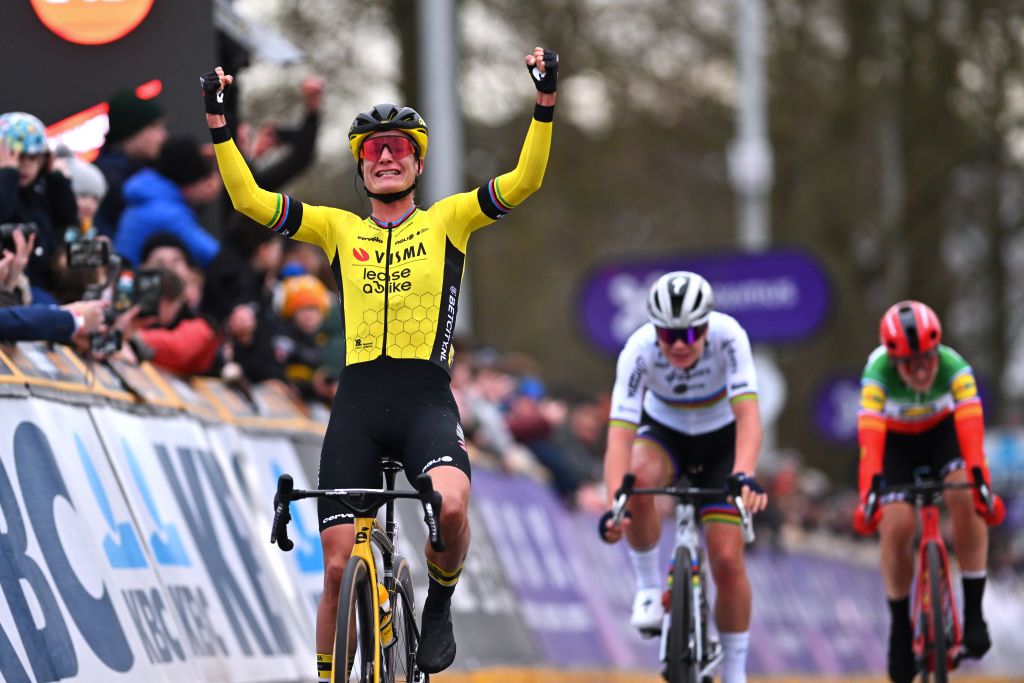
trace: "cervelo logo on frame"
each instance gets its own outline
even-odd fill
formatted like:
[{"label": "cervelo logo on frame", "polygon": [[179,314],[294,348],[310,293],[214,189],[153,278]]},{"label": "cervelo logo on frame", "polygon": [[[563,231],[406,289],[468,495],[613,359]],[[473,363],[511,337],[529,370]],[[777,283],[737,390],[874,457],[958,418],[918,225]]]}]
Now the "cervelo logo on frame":
[{"label": "cervelo logo on frame", "polygon": [[101,45],[116,41],[132,32],[145,18],[151,10],[154,0],[31,0],[31,5],[42,22],[48,29],[67,41],[84,45]]}]

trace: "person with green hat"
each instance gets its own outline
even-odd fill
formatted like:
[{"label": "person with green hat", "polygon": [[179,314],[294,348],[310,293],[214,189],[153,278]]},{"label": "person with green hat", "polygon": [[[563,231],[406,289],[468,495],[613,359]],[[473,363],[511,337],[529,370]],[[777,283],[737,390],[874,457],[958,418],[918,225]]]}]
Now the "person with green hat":
[{"label": "person with green hat", "polygon": [[164,112],[158,101],[154,99],[142,99],[131,89],[119,91],[110,97],[108,116],[109,128],[103,147],[94,163],[106,178],[108,190],[95,216],[95,224],[100,233],[109,237],[114,237],[120,216],[126,206],[122,192],[125,181],[139,171],[154,164],[168,135]]}]

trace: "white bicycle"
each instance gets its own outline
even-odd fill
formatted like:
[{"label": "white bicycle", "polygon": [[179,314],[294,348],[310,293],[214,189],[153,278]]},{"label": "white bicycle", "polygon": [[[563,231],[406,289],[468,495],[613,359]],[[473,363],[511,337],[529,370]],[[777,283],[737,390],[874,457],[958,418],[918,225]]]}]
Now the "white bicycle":
[{"label": "white bicycle", "polygon": [[[700,539],[697,511],[701,500],[720,497],[723,489],[690,488],[684,476],[676,486],[652,489],[636,489],[634,474],[626,474],[615,498],[611,513],[612,524],[618,525],[625,515],[627,500],[634,495],[670,495],[677,499],[675,537],[664,619],[661,631],[660,658],[664,666],[663,675],[669,683],[712,683],[711,674],[724,658],[722,646],[709,632],[707,585],[703,548]],[[739,512],[744,540],[748,544],[755,540],[751,517],[738,492],[726,488],[726,494],[732,497]]]}]

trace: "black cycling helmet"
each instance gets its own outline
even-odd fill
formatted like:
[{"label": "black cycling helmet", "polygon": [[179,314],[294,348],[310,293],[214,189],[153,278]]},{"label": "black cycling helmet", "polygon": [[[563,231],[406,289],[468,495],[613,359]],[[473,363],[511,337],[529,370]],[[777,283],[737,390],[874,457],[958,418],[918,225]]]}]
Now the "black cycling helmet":
[{"label": "black cycling helmet", "polygon": [[357,114],[348,132],[350,147],[356,162],[360,161],[359,150],[366,137],[375,132],[393,130],[400,131],[409,135],[417,148],[419,159],[424,159],[428,144],[428,127],[420,115],[411,107],[401,107],[392,103],[381,103],[366,111]]}]

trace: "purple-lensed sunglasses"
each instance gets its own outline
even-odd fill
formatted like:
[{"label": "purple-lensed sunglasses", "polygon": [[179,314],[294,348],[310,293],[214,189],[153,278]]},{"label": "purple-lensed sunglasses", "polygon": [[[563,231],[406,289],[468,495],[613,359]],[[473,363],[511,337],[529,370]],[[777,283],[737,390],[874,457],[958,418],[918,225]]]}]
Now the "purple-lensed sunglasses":
[{"label": "purple-lensed sunglasses", "polygon": [[678,340],[681,340],[688,345],[693,345],[702,337],[706,334],[708,327],[707,322],[705,324],[687,328],[668,328],[656,326],[656,331],[658,340],[670,346]]}]

